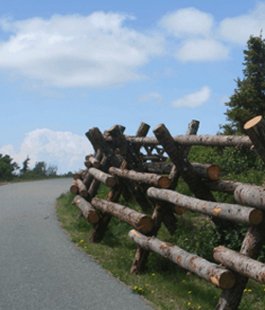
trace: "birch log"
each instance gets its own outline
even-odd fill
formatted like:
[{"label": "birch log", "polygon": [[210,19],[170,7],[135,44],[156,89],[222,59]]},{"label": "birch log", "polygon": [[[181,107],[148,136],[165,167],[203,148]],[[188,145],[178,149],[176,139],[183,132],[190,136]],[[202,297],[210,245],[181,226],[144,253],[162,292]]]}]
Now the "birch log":
[{"label": "birch log", "polygon": [[233,274],[229,271],[196,255],[188,252],[174,245],[161,241],[154,237],[147,237],[140,233],[132,229],[129,233],[130,238],[136,243],[144,249],[154,251],[162,256],[167,258],[179,266],[189,271],[194,273],[200,277],[220,288],[229,288],[233,287],[234,283],[234,278]]},{"label": "birch log", "polygon": [[158,189],[151,186],[147,191],[148,196],[152,198],[169,202],[175,204],[176,206],[186,208],[190,210],[199,212],[208,215],[224,219],[238,223],[245,223],[251,225],[258,225],[263,219],[263,215],[262,211],[253,208],[245,207],[240,205],[206,201],[184,195],[171,190],[163,189]]},{"label": "birch log", "polygon": [[153,227],[153,222],[151,218],[151,217],[119,204],[115,203],[105,200],[97,198],[93,198],[91,203],[95,208],[112,215],[127,223],[143,233],[147,233],[151,231]]},{"label": "birch log", "polygon": [[265,264],[262,263],[237,252],[227,248],[223,246],[219,246],[214,249],[213,256],[216,262],[220,263],[224,266],[246,277],[254,279],[254,280],[263,284],[265,283]]},{"label": "birch log", "polygon": [[120,169],[113,167],[109,168],[109,172],[113,175],[119,176],[119,177],[147,184],[155,186],[162,188],[169,188],[171,183],[169,178],[167,176],[163,176],[155,174],[148,173],[144,173],[133,171],[135,170]]},{"label": "birch log", "polygon": [[92,224],[94,224],[98,222],[100,218],[96,211],[90,203],[80,196],[78,195],[74,197],[73,203],[81,210],[82,214],[86,220]]}]

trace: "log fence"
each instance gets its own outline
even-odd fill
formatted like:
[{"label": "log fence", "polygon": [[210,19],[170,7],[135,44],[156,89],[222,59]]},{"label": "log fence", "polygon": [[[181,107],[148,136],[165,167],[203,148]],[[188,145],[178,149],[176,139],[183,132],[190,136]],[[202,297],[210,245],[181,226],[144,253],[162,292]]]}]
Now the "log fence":
[{"label": "log fence", "polygon": [[[244,127],[246,136],[224,136],[196,135],[199,125],[199,121],[191,121],[186,134],[173,137],[164,124],[158,125],[153,132],[155,137],[147,137],[150,125],[143,123],[139,126],[135,136],[125,136],[125,126],[116,125],[103,133],[97,128],[90,129],[86,134],[96,153],[87,155],[84,163],[85,169],[75,175],[70,191],[75,195],[73,202],[80,210],[85,219],[93,226],[92,242],[100,242],[106,233],[109,222],[113,216],[129,224],[133,229],[129,232],[129,236],[137,246],[135,257],[130,272],[140,273],[148,262],[148,253],[152,251],[172,261],[180,267],[193,273],[211,283],[222,290],[216,309],[237,309],[249,277],[260,283],[265,283],[265,264],[256,260],[265,242],[265,188],[255,185],[220,179],[220,167],[214,164],[206,163],[191,163],[188,158],[190,148],[195,145],[246,148],[254,150],[265,163],[265,121],[259,116],[247,122]],[[212,220],[221,235],[219,246],[213,249],[214,263],[192,253],[187,252],[176,245],[170,244],[158,239],[157,234],[163,222],[170,233],[174,235],[177,225],[176,217],[181,215],[186,210],[190,210],[208,217]],[[224,246],[222,236],[223,229],[232,222],[243,223],[249,227],[242,243],[240,251],[236,252]],[[218,191],[233,194],[236,204],[216,202],[212,191]],[[188,186],[193,196],[184,195],[178,192],[178,181],[180,176]],[[121,195],[127,201],[134,199],[141,208],[141,212],[119,203]],[[96,197],[101,183],[110,188],[106,200]]]}]

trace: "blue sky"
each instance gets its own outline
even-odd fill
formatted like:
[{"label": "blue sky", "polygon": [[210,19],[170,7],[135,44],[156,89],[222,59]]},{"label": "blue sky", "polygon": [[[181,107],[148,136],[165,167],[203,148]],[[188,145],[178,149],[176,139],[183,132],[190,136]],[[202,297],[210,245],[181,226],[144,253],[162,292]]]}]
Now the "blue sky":
[{"label": "blue sky", "polygon": [[126,133],[134,134],[141,121],[148,122],[153,129],[158,123],[165,123],[174,135],[184,133],[191,119],[197,119],[201,122],[199,134],[215,134],[219,129],[219,125],[225,123],[225,103],[232,94],[236,86],[235,79],[242,76],[243,51],[250,35],[259,35],[261,30],[265,28],[265,1],[229,1],[225,0],[185,1],[156,0],[147,2],[142,0],[120,1],[47,0],[43,1],[23,0],[1,1],[0,14],[0,131],[0,153],[10,155],[20,164],[28,155],[31,159],[31,165],[43,160],[49,164],[58,166],[59,172],[82,169],[84,156],[92,151],[89,143],[84,134],[91,127],[99,127],[102,131],[118,123],[126,126]]}]

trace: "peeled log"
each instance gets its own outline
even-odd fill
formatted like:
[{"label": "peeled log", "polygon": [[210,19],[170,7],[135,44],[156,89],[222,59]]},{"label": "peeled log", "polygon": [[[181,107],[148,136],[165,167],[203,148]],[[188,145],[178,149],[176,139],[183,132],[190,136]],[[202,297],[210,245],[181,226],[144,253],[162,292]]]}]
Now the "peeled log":
[{"label": "peeled log", "polygon": [[168,177],[150,173],[142,173],[131,170],[121,169],[113,167],[111,167],[110,169],[109,167],[109,172],[114,175],[124,178],[142,183],[144,183],[155,186],[163,188],[169,188],[171,183],[170,179]]},{"label": "peeled log", "polygon": [[138,230],[144,233],[148,233],[152,230],[153,226],[153,220],[148,216],[144,214],[138,212],[134,210],[119,204],[115,203],[105,200],[97,198],[93,198],[91,204],[96,208],[102,211],[110,214],[116,217],[132,226]]},{"label": "peeled log", "polygon": [[89,202],[85,200],[85,199],[78,195],[74,198],[73,202],[81,211],[85,219],[92,224],[94,224],[98,222],[99,221],[99,217],[96,211]]},{"label": "peeled log", "polygon": [[251,278],[263,284],[265,283],[265,264],[264,264],[237,252],[227,248],[223,246],[219,246],[214,249],[213,256],[215,260],[223,265],[228,268],[246,277]]},{"label": "peeled log", "polygon": [[208,215],[232,221],[239,223],[246,223],[250,225],[257,225],[263,221],[263,215],[262,211],[252,208],[241,206],[240,205],[223,203],[206,201],[184,195],[171,190],[159,189],[152,187],[147,190],[148,196],[152,198],[158,199],[172,203],[180,207],[186,208],[190,210],[199,212]]},{"label": "peeled log", "polygon": [[257,152],[263,161],[264,163],[265,161],[265,122],[262,117],[263,116],[259,115],[251,119],[247,122],[244,125],[244,129],[246,133],[249,137],[255,147],[256,152]]},{"label": "peeled log", "polygon": [[112,176],[106,173],[101,171],[101,170],[94,168],[89,168],[89,173],[97,180],[103,183],[107,186],[110,187],[114,187],[116,184],[117,183],[115,178]]},{"label": "peeled log", "polygon": [[252,206],[260,209],[265,210],[265,188],[260,186],[244,184],[240,184],[242,185],[237,186],[234,192],[234,197],[237,202],[241,204]]},{"label": "peeled log", "polygon": [[188,252],[174,245],[161,241],[154,237],[147,237],[132,229],[129,233],[130,238],[137,244],[147,250],[151,250],[160,255],[167,258],[181,267],[189,271],[194,273],[200,277],[204,279],[218,287],[223,288],[232,288],[235,282],[233,274],[229,271],[196,255]]}]

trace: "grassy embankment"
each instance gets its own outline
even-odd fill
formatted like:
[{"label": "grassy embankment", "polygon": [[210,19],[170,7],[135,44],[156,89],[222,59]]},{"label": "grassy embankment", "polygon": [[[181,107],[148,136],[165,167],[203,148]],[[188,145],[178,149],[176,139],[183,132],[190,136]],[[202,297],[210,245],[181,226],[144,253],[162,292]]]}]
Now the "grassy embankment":
[{"label": "grassy embankment", "polygon": [[[135,293],[140,294],[153,303],[155,309],[187,309],[191,310],[200,309],[214,309],[221,291],[204,281],[195,276],[180,269],[172,263],[156,254],[152,253],[149,258],[146,272],[140,275],[131,275],[129,272],[135,251],[135,245],[128,237],[129,226],[113,218],[109,226],[108,231],[103,241],[97,245],[90,242],[91,226],[84,219],[79,217],[79,212],[76,207],[71,204],[73,197],[71,194],[64,194],[58,199],[57,208],[58,217],[64,228],[69,234],[72,241],[90,255],[106,269],[119,279],[128,285]],[[217,245],[218,234],[210,221],[204,217],[189,212],[178,218],[178,228],[174,236],[170,236],[164,227],[160,229],[158,237],[162,240],[170,242],[199,255],[211,260],[212,251],[213,247]],[[241,303],[240,310],[247,310],[252,309],[259,310],[264,309],[265,299],[265,285],[261,285],[250,281],[244,293],[243,299]],[[228,245],[233,248],[237,248],[241,242],[242,236],[238,231],[233,230],[226,235],[229,240]],[[100,192],[99,196],[105,197],[106,193],[103,187]]]}]

